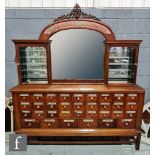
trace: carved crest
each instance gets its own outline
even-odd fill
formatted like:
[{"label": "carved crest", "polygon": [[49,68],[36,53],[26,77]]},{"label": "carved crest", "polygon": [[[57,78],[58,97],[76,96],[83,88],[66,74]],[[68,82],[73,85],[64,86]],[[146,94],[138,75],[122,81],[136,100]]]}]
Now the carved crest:
[{"label": "carved crest", "polygon": [[92,19],[100,21],[98,18],[90,14],[87,14],[82,11],[79,5],[79,4],[76,3],[76,4],[71,12],[66,15],[61,16],[55,19],[54,22],[55,22],[67,19],[76,19],[76,20],[84,18],[87,19]]}]

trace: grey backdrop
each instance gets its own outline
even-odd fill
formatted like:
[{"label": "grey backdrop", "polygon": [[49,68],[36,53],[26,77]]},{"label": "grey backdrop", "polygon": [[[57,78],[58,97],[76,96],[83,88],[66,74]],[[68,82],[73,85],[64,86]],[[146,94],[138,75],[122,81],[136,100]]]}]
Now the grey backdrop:
[{"label": "grey backdrop", "polygon": [[[138,68],[137,79],[137,83],[144,88],[146,92],[145,97],[145,101],[149,101],[150,97],[150,34],[149,36],[150,30],[150,26],[149,22],[150,14],[149,9],[122,9],[124,8],[118,9],[100,9],[91,8],[87,9],[83,9],[85,12],[90,13],[95,16],[99,18],[110,26],[116,35],[116,39],[139,39],[144,40],[140,47],[139,59]],[[19,83],[18,81],[16,65],[14,61],[15,53],[15,49],[14,45],[10,39],[37,39],[42,29],[48,24],[53,21],[53,19],[59,16],[70,12],[70,9],[6,9],[6,40],[5,62],[5,66],[6,92],[6,96],[10,96],[9,89]]]}]

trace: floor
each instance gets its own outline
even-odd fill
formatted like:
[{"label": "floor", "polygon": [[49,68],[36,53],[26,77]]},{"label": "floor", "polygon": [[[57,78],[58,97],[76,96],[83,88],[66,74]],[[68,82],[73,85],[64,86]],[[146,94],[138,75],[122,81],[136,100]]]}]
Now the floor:
[{"label": "floor", "polygon": [[150,150],[150,146],[149,145],[142,142],[141,141],[140,150],[138,151],[136,151],[134,147],[134,145],[28,145],[27,148],[27,152],[9,152],[9,147],[8,138],[9,134],[7,132],[6,135],[6,155],[149,155],[150,153],[149,148]]}]

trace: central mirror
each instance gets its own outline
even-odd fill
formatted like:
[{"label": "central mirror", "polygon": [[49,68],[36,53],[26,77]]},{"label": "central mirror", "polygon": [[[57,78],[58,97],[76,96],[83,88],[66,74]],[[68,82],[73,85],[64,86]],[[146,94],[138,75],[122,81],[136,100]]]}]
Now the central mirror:
[{"label": "central mirror", "polygon": [[51,46],[51,56],[52,80],[103,80],[104,78],[104,43],[103,43],[105,39],[102,34],[98,32],[93,30],[83,29],[70,29],[66,30],[60,31],[54,34],[50,39],[51,41],[52,39]]}]

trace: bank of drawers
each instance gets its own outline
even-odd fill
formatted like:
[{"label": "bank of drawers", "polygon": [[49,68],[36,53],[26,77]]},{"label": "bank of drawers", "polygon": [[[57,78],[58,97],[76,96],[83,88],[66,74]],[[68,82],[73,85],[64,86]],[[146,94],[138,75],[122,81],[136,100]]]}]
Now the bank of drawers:
[{"label": "bank of drawers", "polygon": [[66,128],[108,128],[106,127],[112,128],[116,127],[123,128],[134,128],[136,121],[135,122],[138,105],[138,94],[134,93],[123,94],[119,93],[92,93],[88,94],[76,93],[68,94],[70,93],[61,93],[57,94],[53,93],[44,94],[40,93],[30,94],[26,93],[22,93],[17,95],[17,100],[19,107],[21,116],[22,126],[24,128],[39,128],[37,127],[46,128],[59,128],[57,127]]}]

